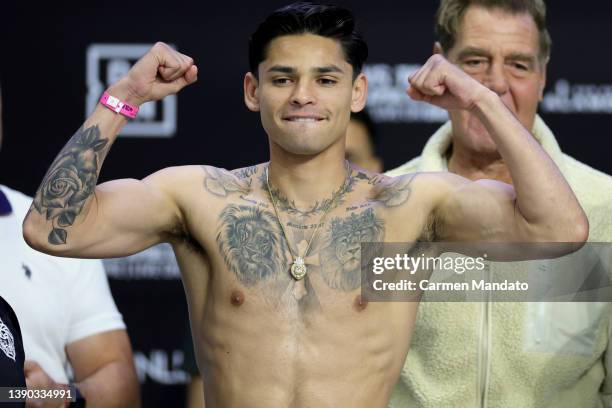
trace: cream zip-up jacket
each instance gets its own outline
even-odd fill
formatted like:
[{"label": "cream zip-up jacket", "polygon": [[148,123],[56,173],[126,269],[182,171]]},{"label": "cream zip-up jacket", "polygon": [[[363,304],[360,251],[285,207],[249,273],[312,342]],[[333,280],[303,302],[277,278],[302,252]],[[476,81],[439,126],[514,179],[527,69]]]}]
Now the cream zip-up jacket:
[{"label": "cream zip-up jacket", "polygon": [[[451,408],[589,408],[612,407],[612,372],[612,350],[607,351],[612,331],[612,308],[610,303],[548,302],[427,302],[425,293],[419,307],[410,350],[388,407]],[[590,224],[589,242],[612,242],[612,177],[596,170],[562,153],[554,135],[538,115],[534,123],[533,134],[564,174],[587,214]],[[420,156],[387,173],[393,175],[426,171],[448,171],[446,153],[451,143],[451,125],[448,121],[427,142]],[[491,263],[487,272],[493,275],[513,272],[507,264]]]}]

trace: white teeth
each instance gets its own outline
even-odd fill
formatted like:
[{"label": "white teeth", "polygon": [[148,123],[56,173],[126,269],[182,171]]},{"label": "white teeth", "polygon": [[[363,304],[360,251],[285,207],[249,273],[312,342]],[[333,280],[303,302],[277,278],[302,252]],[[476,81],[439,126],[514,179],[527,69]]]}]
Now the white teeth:
[{"label": "white teeth", "polygon": [[290,121],[299,122],[315,122],[318,120],[314,118],[291,118]]}]

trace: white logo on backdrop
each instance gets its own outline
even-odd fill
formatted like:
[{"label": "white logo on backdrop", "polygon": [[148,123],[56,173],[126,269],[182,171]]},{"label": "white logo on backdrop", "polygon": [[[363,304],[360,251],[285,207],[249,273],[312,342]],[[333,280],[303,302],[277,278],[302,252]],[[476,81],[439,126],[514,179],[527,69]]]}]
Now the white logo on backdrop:
[{"label": "white logo on backdrop", "polygon": [[130,280],[151,279],[159,279],[163,280],[168,279],[180,279],[180,271],[170,244],[164,243],[151,247],[146,250],[130,256],[121,258],[104,259],[103,261],[107,276],[114,279]]},{"label": "white logo on backdrop", "polygon": [[446,111],[426,103],[411,100],[405,92],[408,86],[407,77],[422,66],[415,64],[395,64],[377,63],[375,64],[365,64],[364,72],[368,79],[368,93],[367,108],[374,121],[380,123],[427,123],[444,122],[449,119]]},{"label": "white logo on backdrop", "polygon": [[180,350],[173,350],[171,354],[167,351],[163,350],[150,350],[148,357],[144,352],[138,351],[134,351],[134,360],[139,380],[141,384],[145,382],[147,377],[158,383],[165,384],[187,384],[190,380],[190,374],[180,368],[184,363],[184,353]]},{"label": "white logo on backdrop", "polygon": [[608,114],[612,113],[612,84],[570,84],[570,82],[564,79],[558,79],[550,91],[546,92],[543,100],[541,106],[542,111],[548,113],[587,113]]},{"label": "white logo on backdrop", "polygon": [[[90,115],[104,90],[127,73],[133,64],[151,48],[152,44],[91,44],[87,49],[86,72],[87,89],[86,110],[86,117]],[[176,112],[177,106],[176,95],[170,95],[160,101],[146,103],[141,106],[136,119],[130,121],[121,131],[121,136],[142,137],[171,137],[176,133],[177,116]]]}]

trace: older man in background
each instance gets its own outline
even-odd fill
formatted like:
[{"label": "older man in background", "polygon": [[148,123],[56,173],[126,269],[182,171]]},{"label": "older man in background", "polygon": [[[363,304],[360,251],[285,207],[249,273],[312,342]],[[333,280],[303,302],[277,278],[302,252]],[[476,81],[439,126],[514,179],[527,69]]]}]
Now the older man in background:
[{"label": "older man in background", "polygon": [[[390,403],[391,407],[500,407],[543,408],[612,407],[611,357],[607,351],[610,334],[610,305],[606,303],[556,303],[482,302],[474,303],[428,302],[425,295],[419,308],[412,344],[401,376]],[[436,30],[438,37],[434,49],[499,95],[524,126],[528,128],[564,174],[586,212],[590,223],[589,241],[612,242],[612,178],[562,153],[552,132],[536,113],[546,82],[546,70],[552,44],[545,23],[546,9],[543,0],[442,0],[436,16]],[[450,111],[450,119],[429,140],[420,156],[391,171],[391,175],[429,171],[449,171],[473,180],[488,178],[513,183],[510,174],[487,130],[476,117],[467,111]],[[507,272],[508,265],[490,264],[490,276]]]}]

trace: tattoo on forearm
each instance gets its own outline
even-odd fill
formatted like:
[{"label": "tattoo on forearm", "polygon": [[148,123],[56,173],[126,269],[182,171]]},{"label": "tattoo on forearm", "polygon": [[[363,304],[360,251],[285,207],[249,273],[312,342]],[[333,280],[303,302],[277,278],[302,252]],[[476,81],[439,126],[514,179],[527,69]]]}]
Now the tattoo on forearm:
[{"label": "tattoo on forearm", "polygon": [[404,204],[410,196],[411,192],[410,184],[416,176],[414,175],[410,175],[408,176],[400,176],[394,178],[378,192],[374,198],[374,200],[378,201],[384,204],[385,206],[390,207],[398,206]]},{"label": "tattoo on forearm", "polygon": [[102,138],[98,125],[94,125],[88,128],[81,127],[70,140],[54,161],[44,178],[37,192],[33,202],[34,208],[48,220],[52,221],[53,228],[48,237],[48,243],[55,245],[65,244],[67,239],[67,232],[65,228],[73,225],[76,218],[82,211],[84,206],[88,199],[94,192],[97,181],[100,163],[106,153],[105,149],[109,143],[108,139]]},{"label": "tattoo on forearm", "polygon": [[225,197],[232,193],[248,194],[251,190],[251,180],[243,180],[230,172],[209,166],[202,166],[206,174],[204,181],[205,188],[211,193],[218,196]]},{"label": "tattoo on forearm", "polygon": [[228,205],[220,215],[220,227],[217,236],[217,243],[226,265],[245,286],[253,286],[262,280],[279,274],[288,269],[289,262],[286,257],[287,249],[277,220],[272,213],[263,209],[251,206],[239,205]]},{"label": "tattoo on forearm", "polygon": [[351,291],[357,289],[361,282],[361,242],[376,242],[382,240],[384,233],[384,220],[377,218],[373,209],[369,208],[359,214],[353,213],[344,218],[333,218],[329,227],[320,251],[321,263],[321,273],[324,280],[329,287],[345,291]]}]

